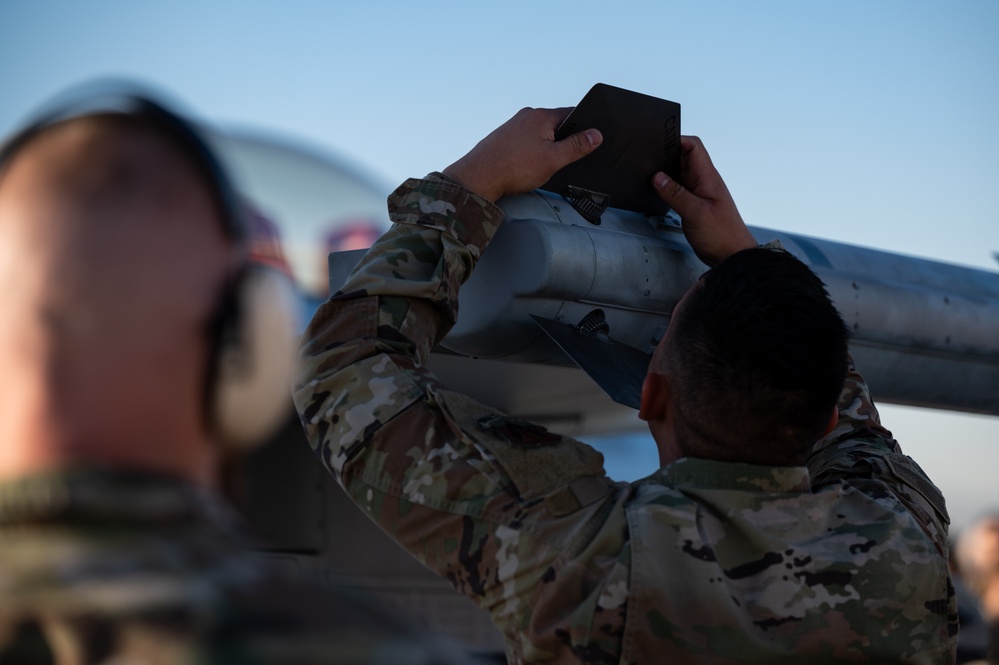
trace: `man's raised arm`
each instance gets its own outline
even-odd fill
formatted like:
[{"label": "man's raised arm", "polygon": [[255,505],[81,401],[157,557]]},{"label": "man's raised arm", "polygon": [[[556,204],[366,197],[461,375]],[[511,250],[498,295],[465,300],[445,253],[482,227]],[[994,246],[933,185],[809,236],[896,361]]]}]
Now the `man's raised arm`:
[{"label": "man's raised arm", "polygon": [[[370,249],[339,292],[319,309],[303,338],[293,396],[312,448],[354,501],[405,549],[491,613],[517,652],[529,660],[550,658],[561,650],[567,634],[589,646],[591,638],[576,628],[579,621],[594,623],[593,640],[620,640],[620,635],[597,630],[606,623],[594,607],[601,590],[567,576],[558,583],[573,584],[568,598],[586,618],[573,622],[574,611],[554,621],[535,598],[549,581],[553,564],[595,514],[599,504],[581,506],[568,484],[585,477],[593,501],[610,495],[613,484],[604,477],[601,456],[587,446],[494,411],[444,387],[423,367],[432,349],[447,333],[458,315],[458,291],[503,220],[495,199],[539,187],[558,169],[597,148],[603,137],[594,129],[555,142],[553,133],[570,109],[524,109],[443,172],[402,184],[389,198],[389,213],[396,225]],[[542,631],[531,631],[534,614],[545,615]]]},{"label": "man's raised arm", "polygon": [[[756,242],[743,221],[727,188],[698,137],[685,136],[681,138],[682,162],[682,178],[687,187],[671,179],[664,173],[655,174],[653,184],[663,200],[670,204],[682,217],[684,235],[699,258],[709,266],[714,266],[738,251],[756,246]],[[882,438],[891,442],[885,444],[898,450],[889,431],[882,426],[868,386],[850,358],[849,369],[837,408],[838,420],[832,431],[816,444],[815,452],[841,441],[858,438]]]},{"label": "man's raised arm", "polygon": [[571,109],[523,109],[447,169],[421,180],[409,179],[389,196],[389,215],[396,225],[377,242],[355,268],[339,292],[320,308],[304,335],[294,390],[295,401],[313,447],[339,480],[343,464],[370,433],[423,394],[421,368],[433,347],[444,337],[457,318],[459,290],[500,225],[503,214],[493,203],[502,196],[528,191],[544,183],[555,171],[594,150],[603,139],[597,130],[588,130],[555,142],[554,131]]}]

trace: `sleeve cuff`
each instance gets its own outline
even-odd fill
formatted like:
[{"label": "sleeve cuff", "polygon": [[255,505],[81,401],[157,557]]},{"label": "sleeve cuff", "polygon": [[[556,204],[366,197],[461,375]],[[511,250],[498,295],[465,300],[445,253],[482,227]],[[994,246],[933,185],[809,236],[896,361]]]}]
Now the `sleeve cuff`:
[{"label": "sleeve cuff", "polygon": [[495,204],[467,189],[455,181],[439,173],[433,173],[422,179],[408,179],[388,197],[389,218],[395,223],[430,227],[451,235],[464,244],[478,257],[496,232],[503,218],[503,211]]},{"label": "sleeve cuff", "polygon": [[787,253],[789,253],[787,249],[783,245],[779,239],[774,239],[764,243],[758,245],[758,248]]}]

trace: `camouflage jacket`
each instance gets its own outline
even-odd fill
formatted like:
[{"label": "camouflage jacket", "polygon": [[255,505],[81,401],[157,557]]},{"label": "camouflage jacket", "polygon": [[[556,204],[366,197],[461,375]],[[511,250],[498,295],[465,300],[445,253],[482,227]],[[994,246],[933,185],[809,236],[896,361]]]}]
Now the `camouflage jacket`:
[{"label": "camouflage jacket", "polygon": [[635,483],[613,482],[604,474],[601,455],[587,445],[502,414],[442,386],[423,366],[428,354],[455,322],[459,289],[502,220],[500,209],[439,175],[405,182],[388,199],[395,225],[361,261],[341,291],[320,308],[306,334],[299,361],[294,397],[314,451],[356,503],[403,547],[485,609],[505,634],[510,662],[683,663],[868,662],[944,663],[953,660],[957,614],[947,566],[947,516],[939,492],[882,428],[862,378],[853,371],[843,391],[839,428],[817,445],[808,467],[769,467],[684,458]]},{"label": "camouflage jacket", "polygon": [[227,506],[215,497],[180,482],[159,476],[92,469],[79,470],[0,483],[0,663],[79,665],[95,663],[142,665],[233,663],[343,663],[397,664],[464,663],[468,660],[426,640],[417,630],[348,591],[323,588],[318,582],[293,576],[249,549],[251,543]]}]

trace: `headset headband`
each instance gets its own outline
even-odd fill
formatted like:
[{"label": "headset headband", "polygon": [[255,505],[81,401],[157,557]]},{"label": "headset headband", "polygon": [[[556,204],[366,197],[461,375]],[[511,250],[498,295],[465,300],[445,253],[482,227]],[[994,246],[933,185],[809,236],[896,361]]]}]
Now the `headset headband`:
[{"label": "headset headband", "polygon": [[103,83],[81,86],[59,96],[46,104],[30,123],[5,142],[0,149],[0,170],[25,145],[47,129],[62,122],[97,115],[119,115],[141,119],[159,131],[191,158],[212,190],[219,207],[220,216],[226,235],[235,243],[245,243],[248,232],[239,198],[225,169],[194,124],[146,92],[131,84]]}]

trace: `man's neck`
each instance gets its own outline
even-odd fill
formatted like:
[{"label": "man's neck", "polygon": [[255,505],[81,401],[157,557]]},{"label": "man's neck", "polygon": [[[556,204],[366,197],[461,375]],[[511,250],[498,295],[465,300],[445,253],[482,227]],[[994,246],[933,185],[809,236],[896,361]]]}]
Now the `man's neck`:
[{"label": "man's neck", "polygon": [[110,414],[98,422],[74,423],[55,416],[54,405],[49,408],[29,408],[25,405],[20,411],[0,408],[0,479],[4,480],[80,466],[94,465],[171,475],[201,486],[216,488],[220,462],[220,448],[198,427],[168,429],[163,427],[150,426],[147,431],[135,426],[129,427],[127,416],[119,419]]}]

